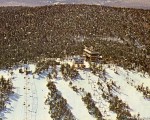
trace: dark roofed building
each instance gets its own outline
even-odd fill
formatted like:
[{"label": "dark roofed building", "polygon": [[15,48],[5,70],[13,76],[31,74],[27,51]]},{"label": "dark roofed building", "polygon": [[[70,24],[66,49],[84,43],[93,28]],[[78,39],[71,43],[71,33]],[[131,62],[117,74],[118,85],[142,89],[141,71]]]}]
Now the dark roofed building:
[{"label": "dark roofed building", "polygon": [[84,58],[76,57],[74,58],[73,59],[73,63],[76,64],[84,64]]},{"label": "dark roofed building", "polygon": [[73,59],[73,63],[75,66],[76,67],[83,67],[84,65],[84,58],[82,57],[74,57]]}]

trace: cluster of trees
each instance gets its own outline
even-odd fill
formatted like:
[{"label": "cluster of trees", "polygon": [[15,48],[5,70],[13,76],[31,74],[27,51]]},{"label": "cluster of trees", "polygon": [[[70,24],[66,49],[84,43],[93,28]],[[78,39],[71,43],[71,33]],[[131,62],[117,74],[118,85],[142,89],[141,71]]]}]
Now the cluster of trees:
[{"label": "cluster of trees", "polygon": [[139,91],[142,92],[144,97],[148,99],[150,99],[150,89],[148,87],[144,87],[143,84],[141,85],[139,85],[135,88]]},{"label": "cluster of trees", "polygon": [[68,106],[67,101],[67,100],[62,97],[60,93],[57,89],[54,83],[52,82],[48,82],[47,86],[50,91],[48,95],[48,98],[46,99],[45,104],[46,104],[50,105],[50,109],[49,113],[51,114],[51,118],[54,120],[76,120],[74,116]]},{"label": "cluster of trees", "polygon": [[71,81],[70,80],[69,85],[73,90],[74,91],[78,94],[80,94],[82,97],[83,102],[85,103],[90,114],[96,118],[98,119],[96,120],[103,120],[103,117],[99,109],[98,108],[97,106],[96,108],[95,102],[92,98],[91,94],[86,92],[83,87],[82,89],[81,86],[79,89],[77,86],[73,86]]},{"label": "cluster of trees", "polygon": [[136,88],[136,90],[142,93],[144,97],[145,98],[149,100],[150,98],[150,90],[148,86],[144,87],[143,84],[143,83],[140,85],[135,85],[135,81],[133,80],[128,79],[130,80],[128,80],[127,78],[127,83]]},{"label": "cluster of trees", "polygon": [[139,116],[140,118],[139,113],[136,117],[136,115],[133,116],[131,115],[129,106],[120,99],[119,100],[118,96],[115,96],[111,93],[104,93],[103,91],[102,97],[107,100],[108,100],[108,101],[110,104],[109,109],[117,114],[117,120],[122,120],[127,119],[131,120],[129,119],[134,120],[138,120]]},{"label": "cluster of trees", "polygon": [[[92,45],[101,53],[106,61],[110,61],[126,67],[127,68],[132,68],[131,64],[135,63],[135,67],[140,67],[145,71],[150,72],[150,66],[148,66],[149,61],[148,56],[150,53],[150,12],[149,10],[134,9],[124,8],[115,8],[103,6],[89,5],[52,5],[54,6],[33,7],[0,7],[0,39],[1,43],[0,48],[1,52],[0,53],[0,67],[5,67],[10,66],[19,62],[24,59],[31,60],[36,60],[40,57],[58,57],[62,58],[66,55],[82,55],[83,45],[91,46]],[[108,38],[112,38],[109,41]]]},{"label": "cluster of trees", "polygon": [[78,94],[80,94],[82,96],[85,94],[87,93],[83,90],[85,89],[80,87],[79,89],[75,84],[75,86],[73,85],[71,81],[70,80],[69,85],[72,89],[72,90]]},{"label": "cluster of trees", "polygon": [[[120,86],[117,85],[116,82],[115,82],[111,80],[109,81],[111,82],[105,82],[106,84],[106,86],[104,86],[104,85],[102,82],[98,81],[97,84],[103,93],[102,92],[102,97],[110,103],[109,109],[117,114],[117,119],[119,120],[128,119],[137,120],[137,118],[138,117],[134,116],[131,115],[129,106],[120,99],[119,100],[118,96],[114,96],[113,91],[119,92],[118,91],[119,88],[120,90]],[[104,91],[104,87],[105,87],[107,86],[108,92],[106,91]],[[105,76],[104,73],[103,76]]]},{"label": "cluster of trees", "polygon": [[89,114],[90,114],[96,118],[98,120],[103,120],[103,117],[99,109],[98,108],[97,106],[96,108],[95,102],[92,98],[91,94],[90,93],[86,93],[84,90],[84,88],[78,88],[77,86],[73,86],[71,81],[69,84],[70,86],[73,90],[74,91],[78,94],[79,93],[82,97],[83,102],[85,103],[89,112]]},{"label": "cluster of trees", "polygon": [[11,80],[10,79],[6,80],[3,76],[0,78],[0,111],[4,109],[6,107],[5,103],[7,103],[5,102],[9,100],[9,95],[13,93],[13,85]]},{"label": "cluster of trees", "polygon": [[76,70],[74,65],[70,66],[67,62],[67,64],[63,64],[61,65],[61,69],[60,69],[62,74],[65,80],[66,78],[66,81],[69,77],[70,78],[72,79],[77,77],[78,75],[78,71]]},{"label": "cluster of trees", "polygon": [[105,82],[107,78],[106,77],[106,72],[105,67],[104,69],[102,63],[93,63],[89,62],[90,68],[90,69],[95,76],[97,74],[99,77],[100,78],[104,80]]},{"label": "cluster of trees", "polygon": [[[110,101],[109,99],[110,107],[109,105],[110,110],[115,112],[116,114],[117,112],[117,118],[118,120],[125,119],[131,119],[132,117],[132,116],[129,110],[129,106],[121,100],[116,96],[114,97],[112,97]],[[132,119],[135,120],[137,119]]]},{"label": "cluster of trees", "polygon": [[[117,85],[116,82],[115,82],[111,80],[109,80],[111,81],[106,83],[106,84],[109,94],[113,93],[112,92],[112,91],[116,91],[121,88],[120,87],[120,86]],[[105,86],[104,86],[102,82],[98,81],[97,84],[99,88],[100,90],[101,88],[101,91],[105,92],[103,90]],[[103,94],[104,96],[104,93]]]},{"label": "cluster of trees", "polygon": [[91,70],[93,74],[98,74],[103,70],[102,65],[102,64],[93,63],[89,62],[90,67],[90,71]]},{"label": "cluster of trees", "polygon": [[36,65],[36,68],[35,73],[39,73],[38,74],[42,72],[43,71],[47,70],[48,72],[49,67],[52,66],[54,68],[56,68],[57,62],[54,60],[40,60],[42,61],[38,61]]},{"label": "cluster of trees", "polygon": [[95,103],[92,98],[90,93],[87,93],[85,97],[82,97],[82,99],[87,106],[87,110],[88,109],[90,114],[94,116],[96,118],[98,119],[96,120],[103,120],[101,112],[99,110],[95,105]]},{"label": "cluster of trees", "polygon": [[[93,45],[97,50],[95,51],[99,51],[102,54],[104,62],[107,63],[114,63],[125,68],[126,69],[133,70],[137,69],[138,71],[142,71],[150,73],[150,66],[146,64],[149,63],[150,60],[149,55],[146,49],[142,48],[135,47],[134,43],[130,44],[125,43],[121,43],[114,41],[107,41],[96,38],[96,40],[93,38],[91,41],[91,45]],[[148,46],[147,50],[149,48]],[[93,42],[94,41],[96,42]]]}]

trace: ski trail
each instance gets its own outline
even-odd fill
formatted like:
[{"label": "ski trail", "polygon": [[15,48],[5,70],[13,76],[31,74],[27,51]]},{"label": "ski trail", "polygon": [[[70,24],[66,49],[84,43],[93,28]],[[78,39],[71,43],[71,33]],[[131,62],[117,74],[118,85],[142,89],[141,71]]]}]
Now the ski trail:
[{"label": "ski trail", "polygon": [[[62,93],[62,97],[66,99],[68,104],[69,104],[71,110],[73,114],[77,119],[78,120],[85,120],[83,119],[90,120],[95,120],[95,118],[91,116],[88,112],[88,108],[87,110],[86,106],[82,100],[80,95],[76,95],[78,94],[76,93],[68,86],[68,82],[66,82],[62,79],[60,80],[58,80],[56,84],[57,89]],[[82,112],[83,111],[85,112]]]},{"label": "ski trail", "polygon": [[[26,75],[25,73],[21,74],[19,73],[19,69],[15,69],[14,71],[13,69],[14,74],[12,77],[13,86],[15,87],[14,91],[15,93],[11,96],[10,97],[10,101],[8,101],[12,104],[7,104],[7,109],[0,114],[3,119],[4,120],[26,120],[26,116],[27,118],[27,120],[52,120],[50,117],[49,110],[49,106],[44,104],[45,101],[49,91],[46,85],[47,83],[47,81],[43,78],[39,79],[33,78],[33,76],[32,74]],[[7,77],[6,73],[0,71],[0,75],[1,73],[3,74]],[[27,100],[27,104],[25,104],[26,100]],[[33,64],[32,67],[34,67]],[[28,105],[27,106],[27,107],[24,106]],[[27,115],[26,113],[27,110]]]}]

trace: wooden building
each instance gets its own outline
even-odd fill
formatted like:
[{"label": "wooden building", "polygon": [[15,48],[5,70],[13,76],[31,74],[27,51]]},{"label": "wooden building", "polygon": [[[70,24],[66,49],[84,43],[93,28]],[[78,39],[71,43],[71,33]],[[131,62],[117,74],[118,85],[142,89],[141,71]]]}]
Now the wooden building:
[{"label": "wooden building", "polygon": [[85,49],[83,51],[83,56],[84,56],[86,61],[97,62],[101,59],[99,56],[99,52],[94,51],[93,47],[87,48],[89,47],[85,47]]}]

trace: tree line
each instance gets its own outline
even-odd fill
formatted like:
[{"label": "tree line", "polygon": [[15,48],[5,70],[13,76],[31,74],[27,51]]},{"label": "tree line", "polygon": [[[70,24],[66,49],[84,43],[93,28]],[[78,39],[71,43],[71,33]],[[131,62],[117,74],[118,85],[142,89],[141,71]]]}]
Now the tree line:
[{"label": "tree line", "polygon": [[[58,57],[62,58],[67,55],[81,55],[83,51],[83,45],[91,46],[92,45],[104,56],[105,61],[110,61],[129,68],[138,67],[145,71],[150,72],[149,60],[148,56],[150,55],[150,10],[135,9],[123,8],[116,8],[103,6],[91,5],[51,5],[53,6],[33,7],[0,7],[0,39],[1,43],[0,48],[0,67],[8,67],[17,63],[23,60],[36,60],[40,57]],[[108,37],[110,39],[108,42]]]}]

